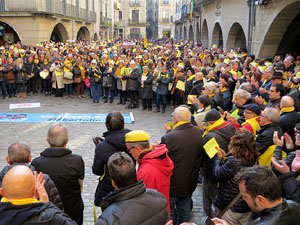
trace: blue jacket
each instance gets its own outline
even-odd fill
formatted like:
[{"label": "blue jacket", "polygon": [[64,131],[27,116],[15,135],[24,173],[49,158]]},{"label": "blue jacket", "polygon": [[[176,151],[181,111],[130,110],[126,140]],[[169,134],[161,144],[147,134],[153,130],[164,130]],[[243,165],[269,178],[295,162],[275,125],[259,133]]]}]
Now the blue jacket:
[{"label": "blue jacket", "polygon": [[170,81],[170,76],[168,72],[166,74],[160,73],[162,74],[158,75],[157,80],[158,84],[159,84],[157,88],[157,94],[160,95],[167,95],[168,93],[168,85]]}]

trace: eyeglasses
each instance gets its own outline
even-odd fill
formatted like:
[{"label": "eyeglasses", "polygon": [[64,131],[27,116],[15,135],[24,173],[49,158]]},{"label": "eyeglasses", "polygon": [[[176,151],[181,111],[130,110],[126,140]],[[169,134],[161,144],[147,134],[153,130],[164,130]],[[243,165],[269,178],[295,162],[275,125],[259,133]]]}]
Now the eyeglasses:
[{"label": "eyeglasses", "polygon": [[129,152],[130,154],[131,152],[130,151],[134,148],[136,147],[134,146],[126,150]]}]

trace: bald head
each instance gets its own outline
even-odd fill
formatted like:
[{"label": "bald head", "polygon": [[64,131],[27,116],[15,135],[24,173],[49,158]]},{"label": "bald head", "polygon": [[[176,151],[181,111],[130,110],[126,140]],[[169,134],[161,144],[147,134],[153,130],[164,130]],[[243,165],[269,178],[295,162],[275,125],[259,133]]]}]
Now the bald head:
[{"label": "bald head", "polygon": [[294,101],[292,97],[288,96],[283,96],[285,97],[282,97],[280,105],[281,108],[290,107],[294,106]]},{"label": "bald head", "polygon": [[177,122],[186,121],[184,122],[189,121],[190,121],[191,117],[191,114],[189,109],[183,106],[180,106],[176,108],[173,113],[173,117],[175,118]]},{"label": "bald head", "polygon": [[16,166],[9,170],[4,177],[2,184],[1,193],[5,198],[10,199],[15,199],[30,198],[34,197],[35,191],[35,179],[31,170],[26,166],[25,166],[19,165],[21,166]]}]

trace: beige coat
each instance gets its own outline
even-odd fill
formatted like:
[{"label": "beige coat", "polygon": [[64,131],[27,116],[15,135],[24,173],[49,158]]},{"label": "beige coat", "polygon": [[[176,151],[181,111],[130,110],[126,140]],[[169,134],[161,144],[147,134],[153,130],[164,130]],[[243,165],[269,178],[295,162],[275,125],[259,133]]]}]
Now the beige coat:
[{"label": "beige coat", "polygon": [[64,79],[62,74],[62,76],[58,76],[57,77],[56,72],[63,72],[63,65],[59,64],[60,65],[55,65],[55,63],[53,63],[50,68],[50,72],[53,72],[52,76],[56,78],[55,79],[53,83],[52,81],[52,88],[56,89],[56,88],[60,89],[64,88]]},{"label": "beige coat", "polygon": [[198,127],[203,130],[207,129],[206,128],[205,122],[202,122],[202,121],[204,118],[207,112],[211,110],[211,106],[208,106],[204,111],[198,110],[196,115],[194,116],[196,117],[194,117]]}]

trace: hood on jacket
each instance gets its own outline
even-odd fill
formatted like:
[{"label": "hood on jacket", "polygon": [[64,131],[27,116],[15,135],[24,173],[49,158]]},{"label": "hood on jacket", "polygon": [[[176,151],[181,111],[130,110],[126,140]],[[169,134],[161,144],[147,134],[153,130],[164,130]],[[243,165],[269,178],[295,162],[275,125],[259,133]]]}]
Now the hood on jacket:
[{"label": "hood on jacket", "polygon": [[8,202],[1,202],[0,205],[0,218],[1,224],[7,224],[20,225],[24,223],[25,221],[34,216],[38,216],[47,206],[47,204],[41,203],[36,203],[24,205],[14,205]]},{"label": "hood on jacket", "polygon": [[125,134],[129,132],[131,130],[127,129],[121,129],[123,130],[113,131],[108,131],[104,133],[103,132],[103,137],[105,137],[105,142],[106,142],[111,145],[117,148],[118,149],[123,150],[121,149],[126,149],[125,138]]},{"label": "hood on jacket", "polygon": [[161,144],[154,147],[154,149],[145,154],[142,158],[138,159],[138,163],[140,164],[144,164],[149,163],[153,165],[157,168],[159,168],[160,172],[167,176],[171,176],[174,166],[173,162],[172,161],[168,156],[168,149],[167,149],[165,144]]}]

